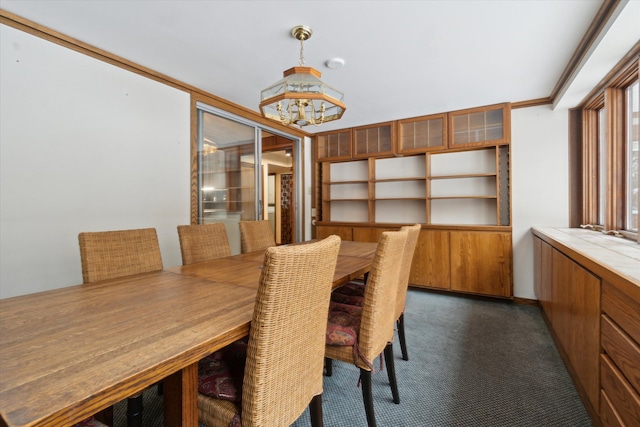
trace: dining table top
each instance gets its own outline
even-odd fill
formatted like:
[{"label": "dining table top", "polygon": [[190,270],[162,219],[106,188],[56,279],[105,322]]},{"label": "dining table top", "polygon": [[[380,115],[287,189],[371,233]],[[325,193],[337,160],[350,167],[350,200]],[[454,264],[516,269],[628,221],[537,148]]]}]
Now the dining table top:
[{"label": "dining table top", "polygon": [[[255,251],[212,260],[204,262],[174,267],[169,269],[169,271],[189,276],[202,278],[217,282],[226,282],[257,289],[265,251]],[[369,271],[377,243],[342,241],[339,253],[333,280],[333,288],[341,286],[352,280],[360,277]]]},{"label": "dining table top", "polygon": [[[165,400],[165,426],[197,426],[197,362],[207,355],[248,334],[264,253],[260,251],[208,262],[89,284],[78,285],[0,300],[0,426],[47,426],[72,425],[162,380]],[[369,271],[376,244],[364,243],[360,245],[343,242],[334,278],[334,286]]]}]

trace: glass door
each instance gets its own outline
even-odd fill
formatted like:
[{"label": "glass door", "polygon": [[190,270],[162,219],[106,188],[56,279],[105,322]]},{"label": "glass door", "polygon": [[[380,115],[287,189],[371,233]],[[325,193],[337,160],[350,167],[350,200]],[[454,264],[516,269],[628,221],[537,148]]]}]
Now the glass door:
[{"label": "glass door", "polygon": [[[239,221],[269,219],[268,200],[268,177],[273,171],[275,160],[271,159],[275,154],[272,150],[280,148],[282,141],[288,141],[289,151],[299,152],[301,144],[300,139],[275,133],[273,129],[266,129],[246,120],[198,103],[197,162],[197,222],[201,224],[212,223],[221,223],[225,225],[231,248],[233,254],[240,253]],[[294,228],[290,234],[296,237],[300,235],[298,229],[301,225],[301,216],[297,207],[302,196],[297,192],[292,195],[293,203]],[[289,172],[299,173],[300,168],[292,168],[289,162]],[[282,233],[274,228],[274,233],[278,238]],[[263,154],[263,142],[268,153]],[[286,152],[282,150],[282,157],[286,156]],[[279,239],[275,239],[279,243],[285,243]],[[275,139],[278,143],[273,145]]]},{"label": "glass door", "polygon": [[233,253],[240,253],[239,220],[257,220],[256,199],[256,180],[255,165],[256,147],[255,128],[203,110],[198,110],[198,205],[198,223],[225,223]]}]

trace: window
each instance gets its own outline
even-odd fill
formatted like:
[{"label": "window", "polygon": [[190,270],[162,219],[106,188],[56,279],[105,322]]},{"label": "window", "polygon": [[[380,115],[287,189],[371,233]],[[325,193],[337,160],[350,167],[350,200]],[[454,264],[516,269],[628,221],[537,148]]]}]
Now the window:
[{"label": "window", "polygon": [[640,129],[640,119],[639,115],[640,107],[640,86],[638,80],[626,90],[626,119],[627,127],[625,144],[626,148],[625,152],[626,156],[626,201],[625,230],[638,232],[639,182],[640,184],[639,171],[639,151]]},{"label": "window", "polygon": [[598,112],[598,183],[598,218],[597,225],[605,226],[606,216],[605,206],[606,208],[607,164],[607,150],[606,127],[606,108],[601,108]]},{"label": "window", "polygon": [[580,160],[573,163],[581,169],[581,206],[577,206],[576,198],[572,198],[572,208],[581,213],[580,217],[581,225],[589,225],[608,234],[629,238],[640,242],[638,235],[639,188],[640,184],[639,171],[639,114],[640,106],[638,56],[636,56],[625,64],[619,64],[579,108],[580,130],[572,135],[572,146],[579,146]]}]

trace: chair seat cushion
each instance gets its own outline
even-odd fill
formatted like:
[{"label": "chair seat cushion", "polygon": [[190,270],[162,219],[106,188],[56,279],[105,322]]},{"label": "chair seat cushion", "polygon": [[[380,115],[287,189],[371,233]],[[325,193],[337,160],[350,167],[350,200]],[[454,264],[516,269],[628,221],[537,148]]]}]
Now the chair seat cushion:
[{"label": "chair seat cushion", "polygon": [[213,353],[199,361],[198,368],[198,391],[201,393],[211,397],[236,402],[240,402],[242,398],[242,386],[246,359],[247,345],[246,340],[241,340],[233,343],[226,347]]},{"label": "chair seat cushion", "polygon": [[363,297],[365,292],[365,284],[361,282],[351,281],[346,284],[335,289],[332,294],[339,294],[346,295]]},{"label": "chair seat cushion", "polygon": [[74,427],[107,427],[106,425],[97,420],[92,416],[88,418],[75,425]]},{"label": "chair seat cushion", "polygon": [[360,327],[362,308],[346,304],[331,302],[330,307],[327,324],[326,339],[325,341],[327,345],[346,346],[356,346]]},{"label": "chair seat cushion", "polygon": [[350,305],[355,306],[362,307],[364,299],[363,296],[343,294],[342,293],[334,292],[331,296],[331,301],[338,303]]}]

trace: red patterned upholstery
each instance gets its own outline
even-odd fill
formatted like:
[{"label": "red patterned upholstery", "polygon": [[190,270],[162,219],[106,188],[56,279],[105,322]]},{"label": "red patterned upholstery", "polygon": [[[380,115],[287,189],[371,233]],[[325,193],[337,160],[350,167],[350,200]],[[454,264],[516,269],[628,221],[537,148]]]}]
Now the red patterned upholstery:
[{"label": "red patterned upholstery", "polygon": [[336,303],[332,301],[330,304],[330,309],[327,323],[326,344],[330,345],[347,346],[353,346],[357,344],[359,330],[362,310],[361,307],[357,307],[352,305]]},{"label": "red patterned upholstery", "polygon": [[350,295],[339,293],[334,292],[331,298],[332,302],[360,307],[363,305],[364,296]]},{"label": "red patterned upholstery", "polygon": [[332,295],[338,294],[363,297],[365,292],[365,284],[361,282],[350,281],[346,284],[340,287],[333,291]]},{"label": "red patterned upholstery", "polygon": [[199,362],[198,367],[198,391],[203,394],[220,399],[236,402],[241,402],[242,398],[242,387],[246,357],[247,348],[247,344],[246,340],[242,340],[233,343],[226,347],[206,357]]},{"label": "red patterned upholstery", "polygon": [[75,425],[75,427],[107,427],[106,425],[97,420],[92,416],[88,418]]},{"label": "red patterned upholstery", "polygon": [[343,304],[347,304],[362,307],[364,299],[365,288],[365,284],[361,282],[351,281],[346,284],[334,290],[331,295],[331,301]]}]

